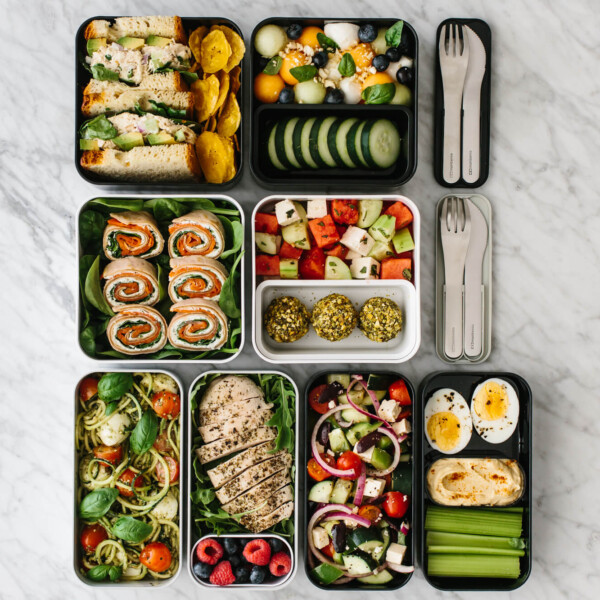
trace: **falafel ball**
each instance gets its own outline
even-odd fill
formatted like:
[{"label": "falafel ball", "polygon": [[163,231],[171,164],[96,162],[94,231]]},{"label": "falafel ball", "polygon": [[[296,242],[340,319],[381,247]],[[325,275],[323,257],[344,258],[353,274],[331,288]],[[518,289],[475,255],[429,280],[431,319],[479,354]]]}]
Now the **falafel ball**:
[{"label": "falafel ball", "polygon": [[264,323],[267,332],[271,338],[277,342],[288,343],[297,341],[304,336],[308,332],[310,320],[310,314],[307,309],[297,298],[290,296],[285,296],[274,299],[265,310]]},{"label": "falafel ball", "polygon": [[341,340],[349,336],[356,327],[358,320],[358,314],[351,301],[345,295],[335,293],[327,296],[319,300],[315,305],[313,309],[312,324],[317,334],[321,337],[333,342]]},{"label": "falafel ball", "polygon": [[359,329],[371,340],[377,342],[386,342],[391,340],[397,336],[402,329],[403,318],[401,309],[395,302],[387,298],[379,297],[374,297],[366,301],[360,309],[359,318]]}]

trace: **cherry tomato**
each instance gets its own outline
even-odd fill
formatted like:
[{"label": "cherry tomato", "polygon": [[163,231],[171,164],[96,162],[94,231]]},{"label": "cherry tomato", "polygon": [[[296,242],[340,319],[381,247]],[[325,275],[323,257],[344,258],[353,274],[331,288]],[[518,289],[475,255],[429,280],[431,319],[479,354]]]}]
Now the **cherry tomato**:
[{"label": "cherry tomato", "polygon": [[394,400],[401,405],[411,405],[411,400],[409,391],[404,380],[400,379],[393,383],[389,386],[389,390],[390,398]]},{"label": "cherry tomato", "polygon": [[399,421],[403,419],[408,418],[412,415],[412,410],[404,410],[397,416],[396,421]]},{"label": "cherry tomato", "polygon": [[180,414],[180,399],[179,395],[165,390],[153,394],[152,402],[153,408],[157,415],[165,419],[174,419]]},{"label": "cherry tomato", "polygon": [[358,513],[359,516],[366,518],[373,524],[377,523],[381,520],[382,516],[382,512],[377,506],[371,505],[364,505],[359,508]]},{"label": "cherry tomato", "polygon": [[[326,471],[319,464],[314,458],[311,458],[308,463],[307,468],[308,473],[311,478],[317,481],[322,481],[331,477],[331,474]],[[329,465],[335,468],[336,464],[335,458],[328,454],[320,454],[321,458]]]},{"label": "cherry tomato", "polygon": [[384,495],[385,499],[382,506],[388,516],[394,518],[400,518],[404,516],[407,511],[410,504],[410,497],[397,491],[391,491]]},{"label": "cherry tomato", "polygon": [[344,451],[337,460],[337,469],[344,470],[353,470],[355,474],[342,478],[348,480],[355,480],[359,478],[361,470],[362,465],[362,461],[360,457],[355,453],[351,451]]},{"label": "cherry tomato", "polygon": [[94,552],[97,546],[104,540],[108,539],[108,535],[104,527],[97,523],[96,524],[88,525],[82,531],[80,539],[82,547],[86,552],[90,553]]},{"label": "cherry tomato", "polygon": [[133,470],[128,468],[120,476],[116,484],[119,491],[120,495],[129,498],[134,496],[134,492],[130,487],[139,488],[144,486],[143,477],[139,473],[135,473]]},{"label": "cherry tomato", "polygon": [[98,390],[98,380],[92,377],[85,377],[81,382],[79,388],[79,393],[80,399],[84,402],[89,401],[93,396],[97,394]]},{"label": "cherry tomato", "polygon": [[312,389],[309,394],[309,404],[312,409],[316,412],[320,414],[325,414],[329,409],[328,402],[319,403],[318,400],[323,391],[327,388],[327,384],[322,384]]},{"label": "cherry tomato", "polygon": [[122,459],[123,455],[123,451],[122,447],[118,445],[116,446],[99,445],[99,446],[94,447],[93,452],[95,458],[102,460],[114,465],[118,464]]},{"label": "cherry tomato", "polygon": [[171,552],[169,550],[166,545],[160,542],[151,542],[144,547],[139,556],[140,562],[150,570],[159,573],[166,571],[170,567],[172,560]]},{"label": "cherry tomato", "polygon": [[172,450],[172,446],[168,436],[167,428],[162,433],[158,435],[153,445],[156,450],[162,453],[168,452]]},{"label": "cherry tomato", "polygon": [[[176,460],[169,456],[164,456],[163,458],[167,464],[169,471],[169,483],[172,484],[178,480],[179,476],[179,465]],[[158,479],[161,484],[164,484],[165,480],[164,468],[162,463],[158,462],[156,466],[156,474]]]},{"label": "cherry tomato", "polygon": [[328,545],[320,549],[320,553],[321,552],[332,559],[335,551],[332,540],[330,541]]}]

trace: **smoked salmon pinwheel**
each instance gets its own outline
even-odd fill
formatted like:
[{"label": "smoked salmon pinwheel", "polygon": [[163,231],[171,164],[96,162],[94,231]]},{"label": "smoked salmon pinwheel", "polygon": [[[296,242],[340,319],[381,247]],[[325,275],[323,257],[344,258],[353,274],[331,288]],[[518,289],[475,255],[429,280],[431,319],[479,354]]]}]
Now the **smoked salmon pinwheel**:
[{"label": "smoked salmon pinwheel", "polygon": [[109,260],[115,260],[126,257],[150,258],[160,254],[164,246],[164,240],[153,217],[146,211],[131,212],[127,211],[119,213],[112,213],[103,235],[103,246],[105,254]]},{"label": "smoked salmon pinwheel", "polygon": [[107,280],[104,286],[104,295],[113,310],[117,311],[135,304],[139,305],[152,306],[158,302],[160,294],[156,268],[146,260],[138,258],[122,258],[109,263],[104,270],[102,277]]},{"label": "smoked salmon pinwheel", "polygon": [[228,276],[228,272],[223,265],[216,260],[199,256],[188,256],[170,259],[171,270],[169,276],[169,286],[168,290],[169,296],[174,303],[191,298],[202,298],[218,301],[224,284]]},{"label": "smoked salmon pinwheel", "polygon": [[120,310],[109,322],[107,328],[108,339],[113,349],[128,355],[138,355],[156,352],[162,349],[167,341],[167,327],[165,319],[156,309],[146,306],[135,305]]},{"label": "smoked salmon pinwheel", "polygon": [[171,307],[171,311],[176,313],[168,326],[168,339],[173,346],[185,350],[207,350],[218,349],[224,345],[228,337],[228,324],[227,317],[215,301],[202,299],[189,299],[178,302]]},{"label": "smoked salmon pinwheel", "polygon": [[196,210],[173,220],[169,228],[170,236],[168,242],[169,255],[173,258],[178,257],[194,255],[204,256],[208,258],[218,258],[224,250],[225,242],[224,228],[218,217],[206,210]]}]

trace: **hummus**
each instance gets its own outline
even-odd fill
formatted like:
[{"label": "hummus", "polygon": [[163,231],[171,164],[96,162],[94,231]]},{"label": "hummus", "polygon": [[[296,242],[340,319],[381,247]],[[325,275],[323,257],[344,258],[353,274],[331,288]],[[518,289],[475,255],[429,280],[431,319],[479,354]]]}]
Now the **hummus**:
[{"label": "hummus", "polygon": [[524,483],[522,470],[517,461],[506,459],[476,458],[471,459],[463,458],[446,458],[438,460],[431,465],[427,474],[427,486],[432,500],[437,503],[448,506],[505,506],[515,502],[522,496]]}]

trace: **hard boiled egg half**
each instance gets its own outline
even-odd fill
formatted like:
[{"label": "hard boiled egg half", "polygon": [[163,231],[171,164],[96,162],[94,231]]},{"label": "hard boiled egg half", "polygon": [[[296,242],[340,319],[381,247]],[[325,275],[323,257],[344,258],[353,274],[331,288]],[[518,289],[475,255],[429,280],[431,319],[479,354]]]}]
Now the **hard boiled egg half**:
[{"label": "hard boiled egg half", "polygon": [[472,432],[472,425],[471,416],[467,402],[461,394],[451,388],[445,388],[437,391],[430,397],[425,407],[425,431],[428,442],[435,449],[445,454],[454,454],[465,448],[469,442]]},{"label": "hard boiled egg half", "polygon": [[489,443],[498,444],[507,440],[515,431],[519,416],[519,401],[516,391],[509,383],[501,379],[493,378],[485,381],[476,387],[473,396],[471,406],[471,413],[473,424],[478,434]]}]

